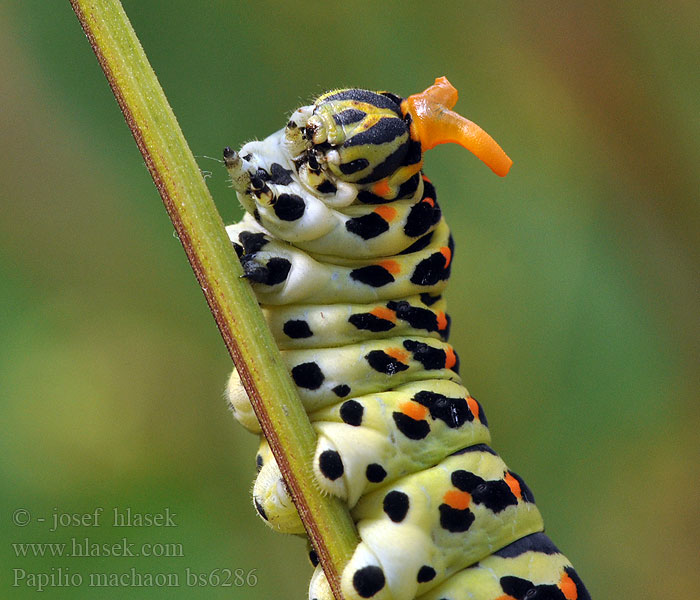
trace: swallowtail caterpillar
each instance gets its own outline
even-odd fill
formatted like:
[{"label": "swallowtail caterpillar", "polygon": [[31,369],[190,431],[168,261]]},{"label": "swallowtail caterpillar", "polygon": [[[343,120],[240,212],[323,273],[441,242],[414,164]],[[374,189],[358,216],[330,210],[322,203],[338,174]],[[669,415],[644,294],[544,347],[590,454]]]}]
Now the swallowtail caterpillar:
[{"label": "swallowtail caterpillar", "polygon": [[[543,522],[528,487],[489,446],[490,438],[483,409],[460,382],[458,356],[447,342],[450,324],[442,294],[452,267],[453,241],[437,202],[435,187],[422,172],[423,152],[441,143],[454,142],[466,147],[502,177],[512,161],[482,129],[451,110],[458,98],[456,89],[443,76],[422,93],[404,99],[392,93],[352,89],[331,91],[293,113],[286,127],[263,140],[248,143],[237,153],[227,147],[223,157],[246,216],[227,230],[292,375],[318,438],[313,470],[320,489],[346,500],[362,539],[342,575],[341,588],[347,600],[509,600],[536,599],[585,600],[591,598],[570,563],[543,533]],[[257,512],[276,531],[300,534],[304,530],[264,439],[257,456],[259,471],[253,493]],[[226,389],[235,417],[250,431],[261,431],[235,370]],[[333,598],[319,565],[310,584],[309,599]]]}]

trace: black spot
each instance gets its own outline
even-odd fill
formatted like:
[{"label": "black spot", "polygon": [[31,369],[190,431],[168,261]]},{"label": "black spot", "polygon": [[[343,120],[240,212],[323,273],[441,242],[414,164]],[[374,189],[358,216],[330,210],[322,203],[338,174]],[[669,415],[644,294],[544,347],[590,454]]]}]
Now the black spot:
[{"label": "black spot", "polygon": [[412,244],[399,253],[400,255],[410,254],[425,249],[430,243],[432,239],[434,231],[427,234],[421,237]]},{"label": "black spot", "polygon": [[[502,589],[510,596],[518,600],[567,600],[561,589],[556,584],[541,584],[537,585],[530,581],[516,576],[503,576],[499,581]],[[584,600],[584,596],[576,594],[578,599]]]},{"label": "black spot", "polygon": [[280,194],[274,206],[274,211],[278,218],[285,221],[295,221],[302,217],[305,211],[306,206],[303,198],[295,194],[285,194]]},{"label": "black spot", "polygon": [[409,509],[409,499],[408,495],[402,492],[394,490],[390,492],[384,497],[383,504],[383,510],[393,522],[398,523],[404,520]]},{"label": "black spot", "polygon": [[367,113],[361,110],[355,109],[346,109],[332,115],[335,122],[339,125],[345,125],[358,122],[365,118]]},{"label": "black spot", "polygon": [[446,258],[441,252],[436,252],[419,262],[416,266],[410,280],[413,284],[427,286],[434,285],[443,280],[449,278],[449,268],[446,268]]},{"label": "black spot", "polygon": [[257,499],[256,497],[254,500],[254,505],[258,513],[263,519],[267,521],[268,519],[264,509]]},{"label": "black spot", "polygon": [[409,366],[380,350],[375,350],[370,352],[364,357],[375,371],[389,375],[393,375],[399,372],[407,370]]},{"label": "black spot", "polygon": [[387,305],[388,308],[396,312],[397,318],[407,322],[413,329],[422,329],[430,332],[438,330],[437,316],[432,310],[412,306],[409,302],[405,301],[390,301]]},{"label": "black spot", "polygon": [[423,440],[430,432],[430,426],[426,420],[416,420],[408,416],[401,412],[396,411],[391,414],[398,430],[406,437],[413,440]]},{"label": "black spot", "polygon": [[239,244],[233,242],[233,246],[236,253],[239,259],[243,256],[244,252],[244,251],[243,247]]},{"label": "black spot", "polygon": [[314,549],[310,549],[308,553],[308,556],[311,563],[313,567],[314,567],[318,566],[319,562],[320,562],[318,556],[318,555]]},{"label": "black spot", "polygon": [[436,575],[436,571],[432,567],[425,565],[423,565],[418,572],[417,577],[417,583],[423,583],[428,582],[434,579]]},{"label": "black spot", "polygon": [[283,326],[283,331],[289,338],[293,339],[308,338],[313,336],[313,333],[310,328],[307,321],[303,320],[287,320]]},{"label": "black spot", "polygon": [[441,299],[441,295],[432,295],[428,293],[421,293],[420,296],[421,302],[427,306],[431,306]]},{"label": "black spot", "polygon": [[359,330],[365,330],[373,332],[385,332],[395,327],[395,325],[392,321],[378,317],[370,313],[359,313],[351,315],[348,319],[348,321]]},{"label": "black spot", "polygon": [[291,262],[285,258],[275,257],[269,259],[266,265],[262,265],[255,260],[255,255],[244,255],[241,259],[241,263],[244,270],[245,277],[254,282],[271,286],[283,282],[286,278],[291,268]]},{"label": "black spot", "polygon": [[293,379],[298,387],[313,390],[318,389],[322,384],[325,378],[320,368],[316,362],[307,362],[295,366],[291,371]]},{"label": "black spot", "polygon": [[361,598],[370,598],[380,591],[385,586],[385,577],[381,568],[376,566],[366,566],[356,571],[353,576],[353,587]]},{"label": "black spot", "polygon": [[264,283],[271,286],[285,281],[291,268],[291,262],[286,259],[278,257],[273,257],[267,262],[268,276]]},{"label": "black spot", "polygon": [[342,420],[346,423],[353,426],[361,426],[364,411],[364,407],[357,400],[348,400],[341,405],[339,412]]},{"label": "black spot", "polygon": [[411,399],[422,405],[427,407],[432,418],[438,420],[442,420],[449,428],[458,428],[468,421],[473,421],[474,417],[471,412],[464,397],[459,397],[451,398],[434,392],[426,391],[420,391]]},{"label": "black spot", "polygon": [[404,226],[404,233],[410,237],[417,237],[423,235],[433,226],[438,223],[441,217],[441,211],[438,205],[423,201],[420,201],[412,207],[407,217],[406,223]]},{"label": "black spot", "polygon": [[[258,192],[262,191],[267,187],[264,180],[256,174],[255,175],[251,175],[250,182],[252,190]],[[267,174],[264,171],[263,173]]]},{"label": "black spot", "polygon": [[[308,162],[308,155],[309,154],[305,153],[300,156],[294,159],[293,160],[296,170],[299,171],[302,167],[304,164]],[[303,128],[302,131],[304,131]]]},{"label": "black spot", "polygon": [[331,194],[337,192],[337,187],[333,183],[328,180],[324,180],[323,182],[316,186],[316,188],[320,193],[327,194]]},{"label": "black spot", "polygon": [[259,473],[263,466],[263,459],[262,455],[258,454],[256,456],[256,471]]},{"label": "black spot", "polygon": [[261,233],[255,233],[247,231],[241,231],[238,238],[241,243],[246,254],[252,254],[261,250],[269,241],[265,234]]},{"label": "black spot", "polygon": [[256,221],[256,222],[261,223],[261,217],[258,209],[256,207],[253,212],[253,216]]},{"label": "black spot", "polygon": [[414,360],[419,361],[426,370],[437,370],[445,368],[446,358],[446,354],[444,350],[432,347],[425,343],[412,340],[405,340],[402,345],[412,353]]},{"label": "black spot", "polygon": [[380,265],[370,265],[352,270],[350,276],[352,279],[373,287],[381,287],[395,281],[395,279],[389,271]]},{"label": "black spot", "polygon": [[470,493],[474,502],[485,506],[494,513],[498,513],[510,506],[517,505],[518,501],[504,480],[485,480],[467,471],[459,470],[453,473],[451,478],[453,485],[459,489]]},{"label": "black spot", "polygon": [[[500,578],[499,582],[503,591],[507,594],[519,600],[529,599],[541,598],[531,581],[515,576],[505,576]],[[550,600],[556,600],[550,596]]]},{"label": "black spot", "polygon": [[389,225],[387,221],[382,218],[379,214],[373,212],[363,216],[347,220],[345,226],[348,231],[366,240],[374,238],[389,230]]},{"label": "black spot", "polygon": [[386,470],[378,463],[372,463],[367,466],[366,471],[366,476],[367,480],[373,483],[380,483],[386,478],[387,474]]},{"label": "black spot", "polygon": [[287,185],[293,182],[292,175],[292,171],[284,168],[279,163],[273,163],[270,168],[271,176],[271,182],[278,185]]},{"label": "black spot", "polygon": [[354,174],[367,168],[370,164],[368,160],[363,158],[359,158],[349,162],[339,164],[339,168],[342,173],[346,175]]},{"label": "black spot", "polygon": [[466,532],[474,521],[476,516],[468,509],[455,509],[446,504],[439,505],[440,519],[440,524],[442,528],[450,532],[455,533]]},{"label": "black spot", "polygon": [[315,173],[317,174],[320,173],[320,165],[316,156],[313,152],[309,156],[308,161],[309,169]]},{"label": "black spot", "polygon": [[344,384],[340,384],[332,388],[333,393],[337,396],[341,398],[346,396],[350,393],[351,389],[348,385]]},{"label": "black spot", "polygon": [[255,177],[258,178],[263,181],[269,181],[271,178],[270,174],[264,169],[262,168],[258,168],[256,172]]},{"label": "black spot", "polygon": [[331,450],[326,450],[319,455],[319,468],[322,474],[329,480],[334,481],[343,475],[344,471],[344,468],[342,460],[338,452]]}]

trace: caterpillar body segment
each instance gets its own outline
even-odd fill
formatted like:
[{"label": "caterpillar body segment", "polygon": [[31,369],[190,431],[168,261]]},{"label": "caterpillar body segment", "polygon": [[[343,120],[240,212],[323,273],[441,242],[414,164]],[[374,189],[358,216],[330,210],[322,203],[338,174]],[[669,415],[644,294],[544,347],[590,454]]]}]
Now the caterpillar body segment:
[{"label": "caterpillar body segment", "polygon": [[[459,451],[466,445],[488,443],[490,439],[485,416],[478,402],[458,383],[448,380],[433,379],[400,385],[391,391],[360,396],[309,414],[310,419],[319,439],[314,460],[316,478],[322,490],[344,499],[353,508],[360,498],[407,475],[439,463],[446,454]],[[267,515],[275,515],[281,505],[288,506],[291,514],[279,519],[290,524],[290,530],[276,522],[271,524],[276,530],[288,533],[300,533],[302,529],[293,506],[286,498],[280,503],[274,496],[280,486],[281,474],[264,442],[258,454],[258,466],[265,471],[265,476],[259,477],[254,489],[256,507]],[[362,428],[362,443],[358,445],[357,428]]]},{"label": "caterpillar body segment", "polygon": [[[461,384],[458,356],[448,342],[450,323],[442,293],[452,268],[454,244],[437,202],[435,188],[422,172],[422,152],[440,143],[456,142],[469,149],[501,176],[512,162],[482,129],[452,111],[458,93],[442,78],[424,92],[405,99],[393,94],[356,89],[334,90],[293,113],[286,127],[262,141],[248,143],[237,153],[227,147],[223,157],[247,216],[226,229],[260,303],[319,439],[312,465],[319,490],[346,500],[362,538],[342,575],[341,588],[346,599],[399,600],[510,600],[524,598],[589,599],[588,593],[568,561],[542,533],[543,523],[529,488],[491,448],[484,410]],[[304,533],[272,453],[263,440],[256,459],[259,471],[253,492],[256,511],[277,532]],[[236,418],[253,432],[260,429],[235,371],[226,390]],[[310,584],[309,599],[329,600],[333,597],[318,566]]]},{"label": "caterpillar body segment", "polygon": [[[561,600],[586,600],[590,598],[583,583],[570,562],[543,533],[534,533],[496,551],[486,558],[456,573],[444,582],[427,592],[417,596],[417,600],[528,600],[532,599]],[[314,600],[334,600],[320,565],[315,564],[315,570],[311,581],[309,599]]]},{"label": "caterpillar body segment", "polygon": [[408,297],[401,300],[378,301],[373,304],[331,304],[320,307],[316,304],[271,306],[264,308],[265,317],[281,350],[335,347],[367,340],[384,338],[388,335],[429,337],[445,341],[449,338],[450,317],[446,312],[446,303],[442,297],[427,294]]},{"label": "caterpillar body segment", "polygon": [[450,274],[453,243],[446,225],[441,221],[435,230],[418,239],[418,243],[408,247],[408,253],[362,260],[352,256],[310,254],[286,242],[281,242],[260,231],[258,227],[245,220],[238,224],[227,227],[228,236],[234,241],[246,275],[253,285],[257,296],[264,304],[273,305],[308,302],[311,298],[316,303],[332,304],[340,298],[356,303],[372,300],[395,299],[420,294],[438,294],[445,287]]}]

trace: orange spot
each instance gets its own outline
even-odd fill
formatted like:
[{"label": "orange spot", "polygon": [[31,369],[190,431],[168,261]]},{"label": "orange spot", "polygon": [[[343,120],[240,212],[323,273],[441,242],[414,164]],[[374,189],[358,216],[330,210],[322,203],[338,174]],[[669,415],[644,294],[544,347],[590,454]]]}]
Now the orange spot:
[{"label": "orange spot", "polygon": [[430,183],[432,183],[427,176],[423,175],[422,177],[423,181]]},{"label": "orange spot", "polygon": [[405,363],[408,359],[408,353],[402,349],[396,348],[390,348],[386,350],[385,349],[385,353],[396,360]]},{"label": "orange spot", "polygon": [[480,416],[479,405],[473,397],[469,396],[466,399],[468,406],[474,417],[480,420]]},{"label": "orange spot", "polygon": [[387,179],[383,179],[375,183],[372,187],[372,192],[376,195],[384,198],[388,196],[391,190]]},{"label": "orange spot", "polygon": [[566,572],[564,572],[559,582],[558,586],[564,595],[567,600],[577,600],[578,596],[578,592],[577,587],[575,583]]},{"label": "orange spot", "polygon": [[437,320],[437,322],[438,330],[441,331],[445,330],[447,326],[447,319],[445,314],[443,311],[439,311],[436,316]]},{"label": "orange spot", "polygon": [[410,401],[403,402],[400,406],[400,409],[403,414],[417,421],[424,420],[428,413],[428,408],[416,402],[408,400]]},{"label": "orange spot", "polygon": [[395,312],[385,307],[380,306],[375,308],[370,311],[370,315],[371,314],[378,318],[394,322],[396,321],[396,316]]},{"label": "orange spot", "polygon": [[456,365],[456,356],[454,351],[451,346],[447,346],[445,350],[446,356],[445,364],[445,368],[450,369]]},{"label": "orange spot", "polygon": [[506,483],[509,487],[511,491],[518,499],[522,499],[522,493],[519,481],[509,472],[506,472],[504,479]]},{"label": "orange spot", "polygon": [[498,597],[493,600],[517,600],[517,599],[510,595],[502,595]]},{"label": "orange spot", "polygon": [[435,205],[435,200],[429,197],[426,197],[422,199],[422,202],[426,202],[428,204],[432,207],[436,206]]},{"label": "orange spot", "polygon": [[401,269],[400,265],[397,261],[393,260],[385,260],[378,263],[381,266],[394,275],[400,273]]},{"label": "orange spot", "polygon": [[469,507],[471,496],[468,492],[457,490],[449,490],[444,494],[443,499],[444,503],[454,509],[463,510]]},{"label": "orange spot", "polygon": [[444,256],[446,261],[445,268],[446,268],[450,265],[452,254],[451,250],[447,247],[443,247],[441,248],[440,249],[440,253]]},{"label": "orange spot", "polygon": [[377,207],[373,212],[377,214],[385,220],[385,221],[390,222],[395,218],[397,214],[397,210],[390,206],[386,206],[382,205]]},{"label": "orange spot", "polygon": [[443,143],[457,143],[472,152],[499,176],[506,176],[513,162],[495,141],[481,127],[449,109],[456,104],[458,97],[457,91],[444,76],[436,79],[434,84],[421,93],[412,95],[402,102],[401,107],[403,114],[410,113],[412,118],[411,131],[412,137],[419,138],[423,152]]}]

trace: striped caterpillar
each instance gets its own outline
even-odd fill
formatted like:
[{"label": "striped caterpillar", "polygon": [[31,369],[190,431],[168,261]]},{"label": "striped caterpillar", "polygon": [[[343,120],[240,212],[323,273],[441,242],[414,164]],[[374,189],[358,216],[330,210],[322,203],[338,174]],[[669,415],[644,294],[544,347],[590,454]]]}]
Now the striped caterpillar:
[{"label": "striped caterpillar", "polygon": [[[228,148],[224,152],[225,163],[246,216],[226,229],[256,294],[319,438],[312,468],[320,490],[346,500],[362,539],[342,575],[341,588],[347,600],[507,600],[536,599],[585,600],[591,598],[570,563],[543,533],[543,523],[529,488],[491,448],[485,412],[460,382],[458,357],[448,342],[450,320],[441,294],[450,275],[454,244],[439,207],[434,186],[422,173],[423,152],[441,143],[456,142],[475,153],[496,173],[505,176],[512,162],[482,129],[452,111],[458,93],[444,77],[422,93],[404,99],[391,93],[353,89],[333,90],[294,112],[286,127],[261,141],[249,142],[237,153]],[[259,471],[253,492],[256,511],[274,530],[302,535],[304,531],[270,450],[263,439],[256,459]],[[250,431],[261,431],[235,370],[226,389],[235,417]],[[317,566],[308,592],[311,600],[333,599],[321,568]]]}]

